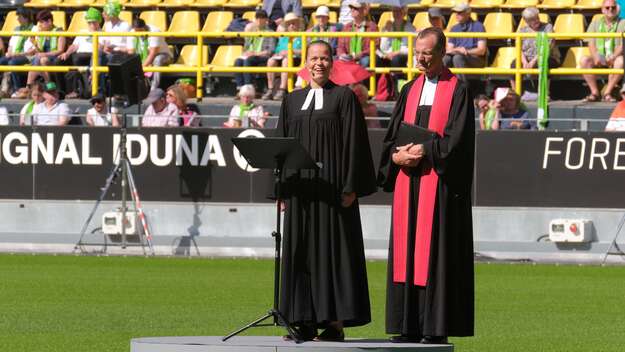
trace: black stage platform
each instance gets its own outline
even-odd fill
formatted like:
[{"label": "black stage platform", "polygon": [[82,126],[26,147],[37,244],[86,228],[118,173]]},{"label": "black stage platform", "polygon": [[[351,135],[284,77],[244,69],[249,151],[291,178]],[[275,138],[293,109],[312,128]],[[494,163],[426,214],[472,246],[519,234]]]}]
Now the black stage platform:
[{"label": "black stage platform", "polygon": [[220,336],[191,336],[189,337],[160,337],[136,338],[131,340],[131,352],[305,352],[347,352],[356,351],[379,352],[450,352],[454,350],[453,345],[394,344],[386,340],[356,339],[348,339],[344,342],[306,342],[299,344],[284,341],[278,336],[236,336],[223,343]]}]

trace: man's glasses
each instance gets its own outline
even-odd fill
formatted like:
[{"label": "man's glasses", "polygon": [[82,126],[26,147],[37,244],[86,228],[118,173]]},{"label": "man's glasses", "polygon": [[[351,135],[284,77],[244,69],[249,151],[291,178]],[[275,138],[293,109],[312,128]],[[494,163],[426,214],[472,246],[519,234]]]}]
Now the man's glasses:
[{"label": "man's glasses", "polygon": [[611,11],[611,10],[615,10],[616,8],[616,6],[607,6],[603,7],[603,9]]}]

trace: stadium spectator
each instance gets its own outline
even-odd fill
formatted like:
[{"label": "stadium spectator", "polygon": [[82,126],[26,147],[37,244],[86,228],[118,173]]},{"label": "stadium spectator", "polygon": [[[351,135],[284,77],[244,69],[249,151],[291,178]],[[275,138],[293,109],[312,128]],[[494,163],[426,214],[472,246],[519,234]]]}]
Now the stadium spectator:
[{"label": "stadium spectator", "polygon": [[[433,7],[428,9],[428,19],[432,27],[435,27],[444,30],[445,28],[446,23],[445,18],[439,8],[438,8]],[[421,29],[423,28],[419,28],[419,30]]]},{"label": "stadium spectator", "polygon": [[161,88],[157,88],[151,91],[143,102],[143,104],[148,106],[144,113],[142,120],[142,127],[175,127],[179,126],[178,119],[179,118],[178,109],[175,105],[167,102],[165,93]]},{"label": "stadium spectator", "polygon": [[[342,31],[343,25],[339,23],[340,24],[333,24],[329,22],[330,20],[329,16],[331,12],[327,6],[319,6],[313,15],[314,15],[316,20],[316,24],[307,31],[310,32],[320,33],[325,32],[338,32]],[[308,41],[309,43],[316,40],[323,40],[327,42],[332,46],[333,54],[336,53],[338,40],[336,37],[308,37]]]},{"label": "stadium spectator", "polygon": [[[622,37],[614,38],[592,38],[588,39],[588,47],[590,51],[590,56],[582,56],[581,63],[582,68],[587,68],[606,67],[618,69],[623,69],[623,52]],[[614,0],[604,0],[601,9],[603,16],[592,22],[588,27],[587,32],[600,33],[622,33],[625,29],[625,20],[618,18],[619,8]],[[621,74],[613,74],[609,75],[607,84],[604,88],[602,98],[597,83],[596,75],[588,74],[583,76],[590,89],[590,93],[584,100],[588,102],[595,102],[601,100],[609,102],[615,102],[615,100],[611,93],[622,76]]]},{"label": "stadium spectator", "polygon": [[[447,42],[447,47],[446,54],[444,58],[444,66],[451,68],[463,68],[467,67],[474,68],[485,67],[487,58],[487,47],[486,39],[480,38],[449,38]],[[466,3],[461,3],[454,6],[452,10],[457,19],[458,23],[451,28],[451,32],[486,32],[482,23],[471,18],[471,7]],[[466,76],[458,73],[457,77],[462,80],[466,81]]]},{"label": "stadium spectator", "polygon": [[[371,38],[355,37],[342,37],[338,39],[337,56],[342,60],[354,60],[364,67],[369,67],[370,63],[370,44]],[[349,5],[353,19],[354,20],[343,27],[343,32],[378,32],[378,26],[372,21],[367,20],[366,15],[366,6],[355,0],[351,0]],[[379,45],[379,39],[374,39],[377,48]]]},{"label": "stadium spectator", "polygon": [[36,82],[31,86],[30,92],[31,100],[23,106],[20,112],[20,118],[19,122],[20,126],[28,125],[32,125],[32,114],[36,105],[41,104],[45,101],[44,96],[43,98],[44,86],[40,82]]},{"label": "stadium spectator", "polygon": [[376,119],[378,117],[378,113],[376,105],[369,102],[368,90],[362,83],[358,83],[350,86],[350,87],[357,97],[364,114],[366,122],[368,128],[381,128],[380,121]]},{"label": "stadium spectator", "polygon": [[177,107],[179,116],[180,118],[179,125],[187,127],[199,127],[200,125],[199,110],[195,104],[187,104],[187,95],[185,91],[181,86],[176,84],[168,88],[166,94],[166,100],[168,104],[172,104]]},{"label": "stadium spectator", "polygon": [[[282,100],[287,90],[287,85],[288,73],[284,72],[280,73],[280,85],[277,91],[274,93],[274,83],[276,73],[267,72],[267,90],[261,99],[268,100],[272,99],[277,100]],[[288,67],[288,47],[289,37],[280,37],[275,48],[273,56],[268,59],[267,67],[276,67],[280,65],[283,67]],[[302,19],[293,13],[288,13],[284,18],[283,23],[278,27],[278,31],[293,32],[298,32],[303,30],[303,23]],[[293,56],[293,65],[298,66],[301,59],[301,37],[295,37],[292,42]]]},{"label": "stadium spectator", "polygon": [[479,118],[480,129],[492,129],[492,121],[487,121],[487,114],[490,109],[491,105],[491,101],[485,94],[481,94],[476,96],[474,100],[475,109],[478,114]]},{"label": "stadium spectator", "polygon": [[115,127],[120,126],[119,110],[115,107],[111,107],[110,111],[108,111],[105,96],[102,94],[98,94],[93,96],[90,101],[93,107],[88,110],[85,117],[87,125],[92,126],[111,126]]},{"label": "stadium spectator", "polygon": [[[524,33],[536,33],[538,32],[553,33],[553,26],[549,23],[540,22],[539,11],[536,7],[530,7],[522,10],[522,17],[525,21],[526,25],[520,28],[519,32]],[[538,67],[538,51],[536,43],[536,37],[522,39],[522,48],[521,59],[523,68],[534,68]],[[550,55],[548,61],[548,67],[551,68],[559,67],[561,58],[559,49],[557,48],[555,40],[550,40]],[[526,100],[535,100],[534,93],[530,93],[526,91],[521,99]],[[515,87],[515,81],[514,79],[510,81],[511,87]],[[516,60],[513,60],[512,67],[516,67]]]},{"label": "stadium spectator", "polygon": [[[29,63],[28,55],[34,54],[34,48],[31,42],[26,36],[15,35],[10,38],[6,55],[0,58],[0,65],[24,65]],[[0,96],[4,97],[8,97],[20,88],[24,86],[23,77],[18,72],[3,72],[2,88],[0,91]],[[19,25],[12,30],[17,32],[24,31],[29,31],[33,29],[32,13],[24,7],[21,7],[16,10],[16,14]]]},{"label": "stadium spectator", "polygon": [[43,96],[44,100],[43,103],[38,104],[33,108],[32,115],[32,124],[35,125],[62,126],[67,125],[71,118],[71,112],[67,104],[60,100],[60,95],[56,85],[54,82],[47,82],[44,86]]},{"label": "stadium spectator", "polygon": [[271,27],[274,29],[281,25],[284,20],[284,17],[289,13],[293,13],[299,17],[303,17],[302,6],[301,0],[263,0],[262,10],[264,10],[268,16],[271,23],[272,23]]},{"label": "stadium spectator", "polygon": [[535,129],[535,125],[534,121],[530,121],[530,115],[526,107],[522,105],[520,97],[513,89],[507,88],[498,88],[495,92],[495,103],[490,106],[496,110],[496,114],[491,125],[491,129]]},{"label": "stadium spectator", "polygon": [[2,106],[0,106],[0,125],[9,125],[10,121],[8,112],[6,107]]},{"label": "stadium spectator", "polygon": [[[36,36],[30,38],[31,43],[35,49],[33,58],[30,63],[34,66],[41,66],[54,65],[57,61],[59,55],[65,51],[66,37],[45,36]],[[33,32],[55,32],[62,31],[62,29],[54,25],[52,13],[48,10],[40,10],[36,16],[37,26],[32,29]],[[31,86],[39,76],[43,77],[45,83],[50,81],[50,76],[48,72],[41,72],[29,71],[27,78],[27,87]],[[23,93],[17,96],[19,98],[25,98],[29,95],[28,87],[24,90],[19,90]]]},{"label": "stadium spectator", "polygon": [[[122,7],[117,1],[109,1],[104,5],[102,13],[105,21],[103,31],[108,33],[130,32],[131,28],[130,24],[120,19],[119,14],[121,13]],[[117,52],[125,53],[129,44],[127,44],[129,38],[120,36],[116,36],[114,37],[102,37],[103,50],[106,55],[106,62],[110,61],[113,54]]]},{"label": "stadium spectator", "polygon": [[625,131],[625,86],[623,86],[620,91],[621,96],[622,100],[616,105],[613,111],[605,128],[605,132],[620,132]]},{"label": "stadium spectator", "polygon": [[[380,41],[380,45],[377,54],[381,60],[381,65],[393,67],[407,67],[408,43],[409,37],[406,36],[399,38],[382,37]],[[406,21],[407,11],[407,7],[393,7],[392,9],[393,21],[387,21],[381,32],[416,32],[415,28],[410,22]]]},{"label": "stadium spectator", "polygon": [[[72,44],[68,47],[66,51],[59,56],[59,61],[63,62],[69,60],[73,66],[90,66],[92,62],[93,42],[93,36],[80,36],[75,38]],[[88,25],[88,30],[90,33],[97,32],[101,32],[102,14],[101,16],[100,11],[95,8],[89,8],[86,12],[84,18]],[[64,97],[67,99],[75,99],[80,97],[79,91],[71,91]],[[100,38],[99,43],[100,51],[102,48],[102,38]],[[101,64],[105,63],[101,56],[99,56]],[[76,89],[76,86],[69,89]]]},{"label": "stadium spectator", "polygon": [[[273,53],[275,48],[275,38],[263,37],[246,37],[245,40],[243,55],[235,60],[235,66],[240,67],[261,66],[265,66],[269,58]],[[268,18],[267,13],[263,10],[258,10],[255,14],[255,21],[246,26],[245,31],[249,32],[264,31],[272,32],[268,25]],[[253,73],[235,73],[236,85],[238,92],[243,85],[253,83]]]},{"label": "stadium spectator", "polygon": [[233,106],[230,112],[228,121],[224,123],[224,127],[235,128],[247,128],[252,127],[263,128],[267,119],[268,113],[264,111],[263,106],[254,104],[255,90],[253,85],[244,85],[240,90],[239,94],[241,98],[240,104]]},{"label": "stadium spectator", "polygon": [[353,22],[353,18],[351,13],[351,9],[348,5],[353,1],[351,0],[341,0],[341,6],[340,4],[338,23],[344,26],[348,24],[349,23]]},{"label": "stadium spectator", "polygon": [[[145,37],[128,37],[128,54],[138,54],[142,61],[144,67],[154,66],[159,67],[166,66],[172,63],[173,59],[172,54],[164,37],[158,36],[149,36]],[[144,20],[138,18],[133,20],[133,32],[161,32],[158,28],[154,26],[146,24]],[[161,78],[161,72],[153,72],[151,86],[152,90],[159,87]]]}]

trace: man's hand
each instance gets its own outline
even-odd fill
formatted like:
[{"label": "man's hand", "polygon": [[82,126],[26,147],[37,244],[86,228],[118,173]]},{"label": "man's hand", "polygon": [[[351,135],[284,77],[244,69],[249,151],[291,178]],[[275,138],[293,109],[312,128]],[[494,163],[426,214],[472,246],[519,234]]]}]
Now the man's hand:
[{"label": "man's hand", "polygon": [[68,60],[66,59],[70,56],[66,53],[62,53],[64,54],[61,54],[58,56],[59,60],[63,61]]},{"label": "man's hand", "polygon": [[352,192],[348,193],[343,193],[342,196],[341,205],[346,208],[351,206],[355,200],[356,198],[356,194],[355,192]]},{"label": "man's hand", "polygon": [[458,47],[457,50],[458,53],[464,56],[467,56],[469,54],[467,48],[463,47]]},{"label": "man's hand", "polygon": [[425,155],[425,152],[423,144],[416,144],[418,145],[414,145],[408,149],[408,153],[409,153],[416,156],[420,159]]},{"label": "man's hand", "polygon": [[420,161],[421,157],[418,156],[409,152],[409,149],[415,145],[411,143],[406,145],[402,146],[396,148],[398,151],[392,154],[392,159],[394,163],[400,166],[405,167],[416,167]]}]

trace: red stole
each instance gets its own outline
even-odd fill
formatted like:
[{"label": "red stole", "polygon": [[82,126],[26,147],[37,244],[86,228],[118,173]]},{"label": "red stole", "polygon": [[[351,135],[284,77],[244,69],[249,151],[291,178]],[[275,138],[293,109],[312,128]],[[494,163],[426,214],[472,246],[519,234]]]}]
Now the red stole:
[{"label": "red stole", "polygon": [[[438,176],[430,166],[424,169],[420,179],[418,203],[417,207],[414,262],[414,284],[418,286],[426,286],[428,277],[429,267],[430,249],[437,190]],[[409,218],[414,215],[409,214],[410,192],[410,177],[402,167],[397,177],[394,190],[393,209],[393,282],[406,282],[406,253]],[[439,78],[429,119],[428,128],[442,136],[449,117],[453,94],[458,79],[445,67]],[[414,125],[425,77],[421,75],[412,86],[408,94],[403,120]]]}]

